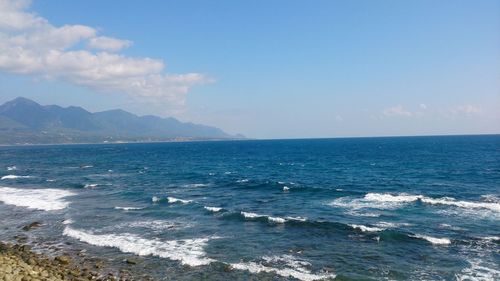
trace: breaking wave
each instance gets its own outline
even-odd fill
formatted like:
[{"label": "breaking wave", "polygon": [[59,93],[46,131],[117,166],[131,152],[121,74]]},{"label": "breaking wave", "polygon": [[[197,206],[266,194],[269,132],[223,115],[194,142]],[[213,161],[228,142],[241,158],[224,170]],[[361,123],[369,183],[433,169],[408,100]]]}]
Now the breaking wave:
[{"label": "breaking wave", "polygon": [[270,257],[266,256],[262,257],[260,262],[243,262],[230,264],[233,269],[248,271],[255,274],[263,272],[274,273],[283,277],[292,277],[301,280],[306,281],[321,280],[329,278],[333,279],[337,275],[327,272],[313,273],[311,269],[311,264],[306,261],[300,260],[290,255],[283,255],[281,256],[272,256]]},{"label": "breaking wave", "polygon": [[70,203],[63,198],[75,195],[75,193],[69,191],[57,189],[22,189],[6,187],[0,187],[0,200],[6,204],[24,207],[31,209],[35,209],[49,211],[58,210],[66,208]]},{"label": "breaking wave", "polygon": [[155,256],[172,260],[179,261],[184,265],[195,266],[206,265],[216,260],[207,257],[203,249],[212,238],[201,238],[177,240],[164,241],[157,239],[146,239],[136,235],[127,233],[119,234],[95,234],[78,230],[69,227],[65,227],[63,234],[89,244],[104,247],[114,247],[125,253],[132,253],[141,256]]}]

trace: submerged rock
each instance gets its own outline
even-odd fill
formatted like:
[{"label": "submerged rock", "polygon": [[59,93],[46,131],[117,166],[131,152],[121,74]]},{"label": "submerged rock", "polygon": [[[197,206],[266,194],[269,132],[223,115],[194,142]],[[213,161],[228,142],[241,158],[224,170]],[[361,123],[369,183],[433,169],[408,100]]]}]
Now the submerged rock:
[{"label": "submerged rock", "polygon": [[21,228],[25,231],[28,231],[38,227],[42,226],[42,223],[40,222],[33,222]]}]

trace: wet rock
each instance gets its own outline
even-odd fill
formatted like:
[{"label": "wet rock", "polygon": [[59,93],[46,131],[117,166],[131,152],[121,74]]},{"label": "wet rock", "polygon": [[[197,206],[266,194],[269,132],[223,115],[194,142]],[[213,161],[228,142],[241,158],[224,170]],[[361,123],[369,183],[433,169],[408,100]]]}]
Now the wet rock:
[{"label": "wet rock", "polygon": [[133,265],[137,264],[138,261],[134,259],[130,258],[128,258],[124,261],[128,264]]},{"label": "wet rock", "polygon": [[25,231],[28,231],[38,227],[42,226],[42,223],[40,222],[33,222],[21,228]]},{"label": "wet rock", "polygon": [[70,258],[66,256],[62,255],[63,256],[59,256],[55,257],[55,261],[60,262],[58,263],[62,264],[66,265],[70,263]]}]

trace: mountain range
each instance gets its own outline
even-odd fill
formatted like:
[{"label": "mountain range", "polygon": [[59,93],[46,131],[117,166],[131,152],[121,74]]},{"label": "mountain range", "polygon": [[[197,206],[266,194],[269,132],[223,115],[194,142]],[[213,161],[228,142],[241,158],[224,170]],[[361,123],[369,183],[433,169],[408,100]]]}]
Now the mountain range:
[{"label": "mountain range", "polygon": [[230,135],[218,128],[209,126],[182,122],[172,117],[166,118],[151,115],[141,116],[119,109],[92,113],[80,107],[73,106],[63,107],[56,105],[41,105],[27,98],[20,97],[0,105],[0,144],[38,144],[61,143],[91,143],[114,142],[138,142],[184,140],[205,140],[238,139],[245,138],[240,135]]}]

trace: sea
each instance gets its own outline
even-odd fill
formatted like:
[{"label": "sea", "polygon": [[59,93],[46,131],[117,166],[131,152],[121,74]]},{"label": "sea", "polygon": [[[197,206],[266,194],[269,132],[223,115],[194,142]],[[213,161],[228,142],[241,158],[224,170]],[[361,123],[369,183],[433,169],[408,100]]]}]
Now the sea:
[{"label": "sea", "polygon": [[500,280],[500,135],[475,136],[392,137],[280,140],[210,141],[190,142],[24,146],[0,146],[0,240],[9,241],[20,232],[21,227],[36,220],[43,226],[26,232],[35,249],[67,248],[80,250],[107,260],[110,265],[123,265],[125,259],[138,259],[138,264],[129,266],[136,272],[143,272],[156,280]]}]

